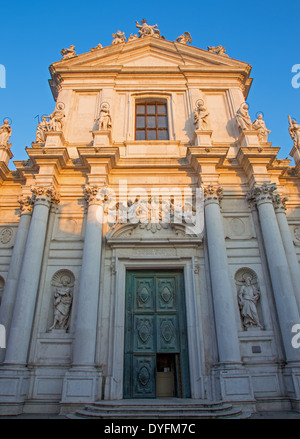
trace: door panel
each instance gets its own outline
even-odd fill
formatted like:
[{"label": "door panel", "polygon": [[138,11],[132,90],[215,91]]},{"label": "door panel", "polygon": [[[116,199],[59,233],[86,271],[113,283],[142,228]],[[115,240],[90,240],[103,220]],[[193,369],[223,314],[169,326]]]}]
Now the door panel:
[{"label": "door panel", "polygon": [[176,395],[186,397],[190,396],[189,372],[185,309],[185,297],[183,283],[183,273],[176,271],[172,272],[160,271],[128,271],[126,278],[125,340],[124,379],[124,398],[152,398],[156,396],[156,372],[157,356],[162,354],[175,355],[177,360],[176,371],[180,368],[180,374],[176,373]]}]

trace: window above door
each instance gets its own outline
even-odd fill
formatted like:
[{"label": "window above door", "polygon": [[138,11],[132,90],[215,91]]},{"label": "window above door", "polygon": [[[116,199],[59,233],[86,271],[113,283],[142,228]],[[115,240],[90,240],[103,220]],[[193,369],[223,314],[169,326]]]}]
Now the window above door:
[{"label": "window above door", "polygon": [[160,140],[169,140],[168,120],[167,109],[167,105],[166,101],[144,100],[146,101],[137,101],[136,104],[135,131],[135,140],[147,141]]}]

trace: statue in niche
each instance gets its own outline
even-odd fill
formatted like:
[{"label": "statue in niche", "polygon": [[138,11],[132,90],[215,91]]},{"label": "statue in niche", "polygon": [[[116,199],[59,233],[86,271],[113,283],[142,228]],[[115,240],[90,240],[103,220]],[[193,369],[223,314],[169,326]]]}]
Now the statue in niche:
[{"label": "statue in niche", "polygon": [[257,115],[257,119],[253,122],[252,126],[253,128],[254,129],[258,131],[258,135],[260,142],[265,143],[267,142],[268,138],[268,134],[272,133],[271,132],[271,131],[267,129],[265,123],[263,119],[263,114],[261,113]]},{"label": "statue in niche", "polygon": [[65,114],[63,110],[64,110],[64,104],[60,102],[60,103],[57,104],[55,109],[53,113],[49,116],[46,117],[50,119],[49,124],[49,131],[53,131],[58,132],[62,131],[63,129]]},{"label": "statue in niche", "polygon": [[95,122],[99,122],[98,123],[99,130],[107,130],[111,128],[112,127],[110,111],[110,107],[108,103],[105,102],[101,104],[100,111],[100,115],[96,120],[95,118]]},{"label": "statue in niche", "polygon": [[61,52],[62,57],[63,55],[63,59],[68,59],[76,56],[75,47],[76,46],[72,45],[70,47],[66,49],[62,49]]},{"label": "statue in niche", "polygon": [[236,120],[239,127],[243,130],[251,130],[252,128],[252,124],[251,119],[248,112],[248,106],[245,102],[243,103],[242,103],[236,114]]},{"label": "statue in niche", "polygon": [[290,116],[289,117],[289,133],[294,143],[294,145],[299,151],[300,149],[300,126],[295,119],[292,120]]},{"label": "statue in niche", "polygon": [[184,34],[180,35],[176,40],[176,41],[181,43],[183,44],[192,43],[192,39],[190,34],[188,33],[190,32],[184,32]]},{"label": "statue in niche", "polygon": [[238,301],[243,325],[245,329],[252,328],[257,328],[264,329],[260,323],[257,311],[257,304],[260,297],[260,292],[256,286],[252,284],[252,279],[249,275],[245,277],[244,284],[240,288],[238,292]]},{"label": "statue in niche", "polygon": [[6,119],[5,119],[2,126],[0,128],[0,145],[4,146],[8,146],[8,141],[11,135],[12,131],[9,121]]},{"label": "statue in niche", "polygon": [[123,43],[126,41],[125,33],[124,32],[122,33],[119,29],[116,33],[112,34],[113,39],[112,44],[114,45],[118,44]]},{"label": "statue in niche", "polygon": [[196,125],[196,129],[202,130],[206,130],[208,129],[208,125],[207,118],[209,115],[209,113],[206,108],[203,102],[201,100],[196,103],[196,107],[194,111],[194,124]]},{"label": "statue in niche", "polygon": [[150,36],[160,37],[160,32],[158,29],[154,29],[159,26],[157,24],[153,25],[148,25],[146,19],[142,19],[140,25],[137,20],[136,22],[136,26],[139,30],[138,33],[141,38],[143,37]]},{"label": "statue in niche", "polygon": [[216,46],[217,47],[213,46],[208,46],[208,51],[214,53],[218,54],[219,55],[228,56],[225,52],[225,47],[220,45]]},{"label": "statue in niche", "polygon": [[50,130],[50,125],[48,121],[46,116],[42,116],[42,121],[38,123],[37,127],[36,138],[36,143],[45,143],[46,141],[46,137],[45,133]]},{"label": "statue in niche", "polygon": [[72,290],[70,286],[71,280],[67,276],[63,276],[61,280],[61,285],[57,287],[55,292],[54,299],[54,320],[52,325],[49,329],[50,331],[54,329],[62,329],[67,330],[69,325],[69,320],[72,303]]}]

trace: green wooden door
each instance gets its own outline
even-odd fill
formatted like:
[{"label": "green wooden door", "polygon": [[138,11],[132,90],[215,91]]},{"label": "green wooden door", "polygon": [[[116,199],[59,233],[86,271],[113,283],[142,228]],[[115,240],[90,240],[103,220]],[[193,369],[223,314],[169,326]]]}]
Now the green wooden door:
[{"label": "green wooden door", "polygon": [[128,271],[126,279],[125,351],[124,368],[124,398],[156,398],[156,355],[160,353],[173,354],[176,359],[176,396],[189,397],[190,393],[187,338],[186,329],[185,300],[182,272],[177,271],[168,272],[163,271]]}]

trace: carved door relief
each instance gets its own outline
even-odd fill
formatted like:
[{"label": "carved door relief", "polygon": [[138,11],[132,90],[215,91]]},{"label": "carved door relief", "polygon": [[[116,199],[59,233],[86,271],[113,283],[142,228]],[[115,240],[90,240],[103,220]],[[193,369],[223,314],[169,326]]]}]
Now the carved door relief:
[{"label": "carved door relief", "polygon": [[[157,390],[158,377],[166,377],[174,381],[171,385],[174,390],[173,396],[182,397],[190,397],[190,391],[186,326],[185,305],[185,297],[183,283],[183,276],[181,272],[149,271],[128,271],[126,282],[125,348],[124,371],[124,398],[154,398],[162,393]],[[167,364],[173,364],[171,368],[165,366],[165,370],[161,371],[162,357]]]}]

